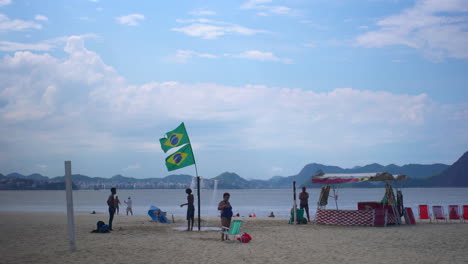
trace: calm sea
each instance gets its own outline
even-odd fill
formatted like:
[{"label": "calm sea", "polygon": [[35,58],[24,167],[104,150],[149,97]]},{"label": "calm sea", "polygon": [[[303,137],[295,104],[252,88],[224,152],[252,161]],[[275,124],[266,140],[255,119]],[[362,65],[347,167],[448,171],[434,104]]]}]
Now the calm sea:
[{"label": "calm sea", "polygon": [[[250,189],[246,190],[201,190],[201,215],[218,216],[217,203],[221,200],[224,192],[230,192],[234,214],[238,212],[244,216],[254,213],[258,216],[266,216],[272,211],[279,217],[287,217],[292,206],[293,193],[290,189],[267,190]],[[0,191],[0,211],[43,212],[66,212],[66,204],[65,191]],[[186,207],[182,208],[178,205],[186,202],[185,190],[165,190],[118,190],[117,194],[122,202],[121,212],[125,213],[125,207],[124,200],[131,196],[133,201],[134,213],[139,215],[146,214],[150,205],[155,205],[170,215],[185,216]],[[446,210],[448,204],[468,205],[468,188],[407,188],[403,190],[405,207],[413,207],[413,212],[417,215],[417,205],[421,204],[436,205],[443,205]],[[76,212],[90,212],[107,213],[106,201],[110,192],[106,190],[80,190],[73,192],[74,208]],[[357,201],[380,201],[385,193],[383,187],[373,189],[338,189],[338,209],[357,209]],[[309,203],[311,214],[315,213],[319,193],[319,189],[308,189],[310,196]],[[336,208],[334,200],[330,198],[328,208]]]}]

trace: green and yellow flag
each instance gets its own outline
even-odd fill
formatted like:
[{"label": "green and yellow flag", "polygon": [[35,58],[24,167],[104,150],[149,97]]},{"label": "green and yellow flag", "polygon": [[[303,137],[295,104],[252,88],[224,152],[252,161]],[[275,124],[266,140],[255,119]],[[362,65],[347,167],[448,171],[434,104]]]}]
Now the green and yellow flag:
[{"label": "green and yellow flag", "polygon": [[159,140],[161,145],[162,150],[166,153],[169,150],[175,147],[177,147],[185,144],[190,143],[187,132],[186,131],[184,123],[181,123],[177,128],[173,130],[166,133],[166,137]]},{"label": "green and yellow flag", "polygon": [[170,171],[182,168],[191,165],[195,164],[195,162],[191,146],[190,144],[187,144],[171,155],[166,158],[166,166],[168,170],[169,171]]}]

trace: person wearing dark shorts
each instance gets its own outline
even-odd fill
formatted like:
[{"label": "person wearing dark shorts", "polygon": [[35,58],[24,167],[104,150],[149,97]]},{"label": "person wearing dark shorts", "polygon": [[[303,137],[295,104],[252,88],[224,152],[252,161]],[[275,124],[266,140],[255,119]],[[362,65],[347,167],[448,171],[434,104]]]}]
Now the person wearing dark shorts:
[{"label": "person wearing dark shorts", "polygon": [[309,195],[306,191],[306,187],[302,187],[302,191],[299,195],[300,205],[300,209],[304,209],[306,213],[308,221],[309,222],[310,222],[309,209],[308,203]]},{"label": "person wearing dark shorts", "polygon": [[[223,200],[219,203],[218,208],[221,212],[221,223],[222,227],[226,227],[228,228],[230,227],[231,219],[233,215],[232,211],[232,207],[230,203],[229,202],[230,194],[226,192],[226,193],[223,194]],[[222,234],[222,239],[223,241],[228,239],[228,236],[223,233]]]},{"label": "person wearing dark shorts", "polygon": [[107,201],[109,214],[109,228],[112,232],[112,224],[114,216],[116,210],[115,205],[115,200],[114,196],[116,193],[116,188],[111,188],[111,195],[109,196]]},{"label": "person wearing dark shorts", "polygon": [[188,188],[186,189],[187,199],[187,203],[182,204],[179,206],[184,207],[182,206],[187,205],[187,214],[186,218],[188,222],[188,226],[187,231],[191,231],[193,230],[194,220],[195,209],[194,204],[194,197],[190,188]]}]

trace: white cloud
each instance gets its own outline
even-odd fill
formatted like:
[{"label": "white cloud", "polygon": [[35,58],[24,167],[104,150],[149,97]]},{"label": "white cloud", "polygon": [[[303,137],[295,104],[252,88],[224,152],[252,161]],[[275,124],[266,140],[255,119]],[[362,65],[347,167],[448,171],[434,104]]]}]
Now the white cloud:
[{"label": "white cloud", "polygon": [[173,62],[180,63],[186,63],[190,60],[194,58],[206,58],[210,59],[229,58],[236,58],[253,60],[264,61],[280,62],[285,63],[292,63],[292,60],[287,58],[279,58],[271,52],[264,52],[255,50],[251,50],[243,52],[239,54],[233,54],[227,53],[220,55],[211,54],[207,53],[201,53],[191,50],[177,50],[175,56],[168,57],[168,60]]},{"label": "white cloud", "polygon": [[286,64],[292,63],[292,59],[286,59],[280,58],[276,56],[271,52],[264,52],[256,50],[250,50],[234,56],[240,58],[256,60],[263,61],[268,61],[279,62],[288,63]]},{"label": "white cloud", "polygon": [[123,171],[134,170],[141,169],[141,165],[137,163],[137,164],[128,165],[127,167],[123,168]]},{"label": "white cloud", "polygon": [[17,31],[21,31],[31,29],[41,29],[43,26],[32,21],[26,21],[18,19],[11,19],[7,16],[3,14],[0,13],[0,32]]},{"label": "white cloud", "polygon": [[283,172],[283,168],[277,167],[272,167],[271,169],[271,173],[272,173],[276,175],[277,175],[282,172]]},{"label": "white cloud", "polygon": [[325,30],[329,30],[330,28],[329,26],[325,26],[314,22],[315,21],[307,20],[301,20],[300,22],[304,24],[306,24],[315,29],[323,31]]},{"label": "white cloud", "polygon": [[[33,43],[25,43],[6,41],[0,41],[0,51],[4,51],[8,52],[15,51],[49,51],[55,49],[60,45],[62,45],[69,40],[70,36],[66,36]],[[82,34],[84,35],[75,36],[83,39],[92,38],[96,38],[97,36],[93,34]]]},{"label": "white cloud", "polygon": [[207,16],[216,15],[216,12],[211,10],[201,9],[195,9],[197,10],[193,10],[188,13],[195,16]]},{"label": "white cloud", "polygon": [[[23,155],[22,149],[52,153],[86,153],[126,151],[159,151],[153,135],[148,137],[136,137],[134,131],[152,131],[157,127],[162,131],[180,120],[202,127],[217,124],[202,133],[193,132],[197,139],[200,149],[218,148],[245,149],[284,149],[326,151],[354,150],[369,147],[385,148],[389,143],[409,144],[423,139],[428,142],[442,142],[447,146],[459,146],[468,143],[468,104],[441,105],[425,94],[414,95],[346,88],[340,88],[327,92],[317,92],[312,89],[308,90],[254,85],[232,86],[209,83],[154,82],[137,85],[130,84],[111,67],[105,64],[97,54],[85,48],[82,37],[74,36],[68,38],[64,51],[68,54],[65,58],[56,58],[48,54],[35,54],[31,52],[17,52],[13,55],[7,55],[0,60],[0,144],[19,150],[16,155]],[[273,56],[266,53],[249,53],[267,60]],[[200,53],[187,52],[198,57]],[[12,161],[16,156],[12,151]]]},{"label": "white cloud", "polygon": [[47,168],[49,166],[42,164],[38,164],[35,166],[39,169],[43,170]]},{"label": "white cloud", "polygon": [[11,4],[11,0],[0,0],[0,7],[5,6]]},{"label": "white cloud", "polygon": [[5,41],[0,41],[0,51],[12,51],[25,50],[44,51],[48,51],[54,48],[54,46],[50,43],[43,42],[39,43],[21,43]]},{"label": "white cloud", "polygon": [[178,23],[190,23],[190,25],[184,27],[176,28],[172,28],[173,31],[181,32],[189,36],[196,37],[200,37],[206,39],[216,39],[221,36],[228,34],[250,35],[254,35],[260,33],[267,33],[263,30],[257,30],[234,24],[224,22],[205,19],[194,19],[192,20],[177,20]]},{"label": "white cloud", "polygon": [[272,1],[273,0],[250,0],[241,5],[241,9],[247,9],[258,10],[258,11],[257,15],[262,16],[266,16],[274,14],[277,15],[294,15],[295,11],[292,9],[288,7],[284,6],[279,6],[271,5]]},{"label": "white cloud", "polygon": [[203,58],[207,58],[211,59],[218,58],[218,56],[212,54],[204,53],[199,53],[192,50],[177,50],[176,54],[173,60],[174,62],[181,63],[186,63],[191,59],[195,57]]},{"label": "white cloud", "polygon": [[416,3],[414,7],[402,11],[401,13],[384,18],[378,21],[376,25],[380,27],[378,30],[368,32],[357,37],[356,40],[357,45],[365,47],[383,47],[391,45],[402,45],[419,50],[427,57],[438,60],[449,57],[463,59],[468,59],[468,18],[465,13],[468,12],[468,1],[458,0],[448,0],[444,1],[430,0],[423,0]]},{"label": "white cloud", "polygon": [[42,21],[48,21],[48,18],[46,16],[38,14],[38,15],[35,16],[35,20]]},{"label": "white cloud", "polygon": [[135,26],[139,25],[139,21],[145,19],[144,15],[140,14],[129,14],[131,15],[121,16],[116,18],[117,22],[121,24],[131,26]]}]

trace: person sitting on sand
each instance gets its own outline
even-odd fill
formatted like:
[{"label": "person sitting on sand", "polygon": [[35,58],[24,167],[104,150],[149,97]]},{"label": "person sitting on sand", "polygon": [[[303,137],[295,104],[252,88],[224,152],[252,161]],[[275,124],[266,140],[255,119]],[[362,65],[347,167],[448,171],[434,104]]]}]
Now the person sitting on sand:
[{"label": "person sitting on sand", "polygon": [[271,211],[269,216],[267,217],[275,217],[274,213],[275,212]]},{"label": "person sitting on sand", "polygon": [[[231,219],[233,214],[232,211],[232,207],[230,203],[229,204],[230,194],[226,192],[226,193],[223,194],[223,200],[218,204],[218,208],[221,212],[221,223],[222,227],[230,227]],[[227,240],[228,240],[228,236],[223,233],[222,234],[222,241]]]},{"label": "person sitting on sand", "polygon": [[128,200],[124,201],[124,202],[127,206],[126,210],[126,214],[128,217],[128,213],[130,212],[132,216],[133,215],[132,206],[132,202],[131,197],[128,197]]},{"label": "person sitting on sand", "polygon": [[192,194],[192,190],[189,188],[187,188],[185,192],[186,192],[187,196],[187,203],[181,204],[180,207],[182,207],[185,205],[187,205],[187,214],[186,218],[188,222],[188,226],[187,231],[193,231],[194,219],[195,208],[194,205],[194,195]]}]

